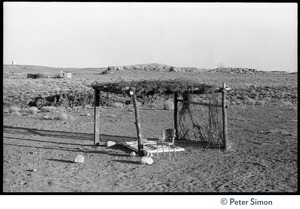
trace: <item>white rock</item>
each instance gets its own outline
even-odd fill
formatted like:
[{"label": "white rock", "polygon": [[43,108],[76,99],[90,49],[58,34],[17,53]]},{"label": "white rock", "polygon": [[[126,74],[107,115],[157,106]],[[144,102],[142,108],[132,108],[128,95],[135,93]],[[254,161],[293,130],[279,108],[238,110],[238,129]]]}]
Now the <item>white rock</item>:
[{"label": "white rock", "polygon": [[135,152],[131,152],[130,155],[130,157],[135,157],[136,155],[136,153]]},{"label": "white rock", "polygon": [[110,147],[115,145],[116,143],[112,141],[107,141],[107,147]]},{"label": "white rock", "polygon": [[90,113],[87,113],[86,116],[90,116]]},{"label": "white rock", "polygon": [[79,163],[83,163],[84,161],[84,157],[81,155],[77,155],[74,161],[74,162]]},{"label": "white rock", "polygon": [[91,109],[93,108],[89,105],[85,105],[85,108],[90,109]]},{"label": "white rock", "polygon": [[170,100],[168,100],[164,102],[164,109],[167,110],[174,110],[174,103]]},{"label": "white rock", "polygon": [[142,157],[141,159],[141,163],[144,164],[152,165],[151,164],[153,163],[153,159],[150,157]]},{"label": "white rock", "polygon": [[116,102],[112,103],[112,106],[116,108],[123,108],[124,106],[124,104],[119,102]]}]

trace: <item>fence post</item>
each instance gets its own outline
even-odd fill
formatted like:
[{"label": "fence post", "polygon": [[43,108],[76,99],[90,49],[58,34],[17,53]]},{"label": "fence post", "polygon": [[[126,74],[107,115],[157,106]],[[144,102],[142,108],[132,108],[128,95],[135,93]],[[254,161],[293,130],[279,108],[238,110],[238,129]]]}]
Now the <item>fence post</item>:
[{"label": "fence post", "polygon": [[228,151],[229,147],[227,135],[227,120],[226,103],[226,85],[227,84],[223,83],[222,94],[222,111],[223,127],[223,137],[225,146],[225,150]]},{"label": "fence post", "polygon": [[100,90],[96,89],[94,90],[95,96],[94,113],[94,145],[99,145],[100,140],[99,139],[100,130],[99,132],[100,113]]}]

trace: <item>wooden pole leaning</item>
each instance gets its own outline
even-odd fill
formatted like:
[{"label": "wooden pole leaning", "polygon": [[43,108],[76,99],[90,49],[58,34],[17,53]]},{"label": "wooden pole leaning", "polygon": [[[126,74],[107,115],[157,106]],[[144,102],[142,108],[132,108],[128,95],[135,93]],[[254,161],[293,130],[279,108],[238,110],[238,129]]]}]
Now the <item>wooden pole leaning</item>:
[{"label": "wooden pole leaning", "polygon": [[133,106],[134,106],[135,118],[135,123],[137,132],[138,146],[138,154],[141,156],[143,156],[143,143],[141,127],[140,120],[139,110],[137,105],[136,98],[134,91],[135,90],[130,90],[130,92],[129,92],[132,98]]},{"label": "wooden pole leaning", "polygon": [[222,92],[222,111],[223,127],[223,137],[225,145],[225,150],[228,151],[229,149],[228,139],[227,134],[227,120],[226,103],[226,85],[224,82],[222,88],[223,89]]},{"label": "wooden pole leaning", "polygon": [[178,94],[176,93],[174,93],[174,123],[175,135],[175,139],[178,139]]},{"label": "wooden pole leaning", "polygon": [[94,111],[94,145],[99,145],[100,142],[99,137],[100,132],[99,130],[100,114],[100,90],[96,89],[94,90],[95,94],[95,98]]}]

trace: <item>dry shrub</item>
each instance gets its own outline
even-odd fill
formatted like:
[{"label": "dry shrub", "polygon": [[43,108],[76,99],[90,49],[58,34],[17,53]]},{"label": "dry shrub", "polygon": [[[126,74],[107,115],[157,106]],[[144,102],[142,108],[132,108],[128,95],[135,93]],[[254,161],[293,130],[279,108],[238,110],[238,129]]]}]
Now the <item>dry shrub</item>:
[{"label": "dry shrub", "polygon": [[260,105],[263,106],[267,103],[266,102],[265,100],[258,100],[256,103],[256,105]]},{"label": "dry shrub", "polygon": [[12,113],[17,113],[18,111],[18,114],[21,109],[21,108],[16,106],[12,106],[9,108],[9,112]]},{"label": "dry shrub", "polygon": [[230,105],[237,105],[236,101],[232,101],[231,100]]},{"label": "dry shrub", "polygon": [[245,98],[245,103],[249,105],[255,105],[256,101],[254,99],[250,98],[247,96]]},{"label": "dry shrub", "polygon": [[45,106],[41,108],[41,111],[44,112],[49,112],[53,113],[57,108],[53,106]]},{"label": "dry shrub", "polygon": [[62,111],[58,114],[57,119],[60,120],[68,120],[69,118],[69,116],[66,112]]},{"label": "dry shrub", "polygon": [[297,109],[291,102],[287,101],[282,101],[281,103],[283,107],[284,107],[295,110]]},{"label": "dry shrub", "polygon": [[36,115],[38,111],[38,108],[36,107],[30,107],[27,111],[28,114]]},{"label": "dry shrub", "polygon": [[67,113],[64,109],[58,109],[56,112],[56,116],[54,118],[58,120],[62,120],[65,121],[70,120],[74,120],[75,118],[71,115]]},{"label": "dry shrub", "polygon": [[12,112],[12,115],[19,116],[21,116],[23,114],[21,113],[17,111],[18,112]]},{"label": "dry shrub", "polygon": [[10,112],[8,108],[4,108],[3,111],[3,113],[9,113]]}]

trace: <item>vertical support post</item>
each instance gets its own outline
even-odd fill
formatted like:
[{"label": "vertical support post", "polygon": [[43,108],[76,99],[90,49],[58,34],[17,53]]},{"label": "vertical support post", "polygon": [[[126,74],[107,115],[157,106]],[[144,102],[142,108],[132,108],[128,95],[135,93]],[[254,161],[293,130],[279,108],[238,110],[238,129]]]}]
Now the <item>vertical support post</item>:
[{"label": "vertical support post", "polygon": [[223,127],[223,137],[225,145],[225,149],[227,152],[229,148],[228,144],[227,131],[227,120],[226,103],[226,84],[224,83],[223,82],[222,98],[222,111]]},{"label": "vertical support post", "polygon": [[175,139],[178,139],[178,96],[177,92],[175,93],[174,94],[174,123],[175,135]]},{"label": "vertical support post", "polygon": [[100,114],[100,90],[96,89],[94,91],[95,95],[94,112],[94,145],[99,145],[100,140],[99,139],[99,134],[100,134],[99,130]]},{"label": "vertical support post", "polygon": [[134,93],[134,91],[130,91],[130,95],[132,96],[133,106],[134,106],[135,118],[135,122],[137,133],[138,145],[138,149],[139,155],[143,156],[143,143],[141,127],[140,120],[139,111],[136,101],[136,97]]}]

